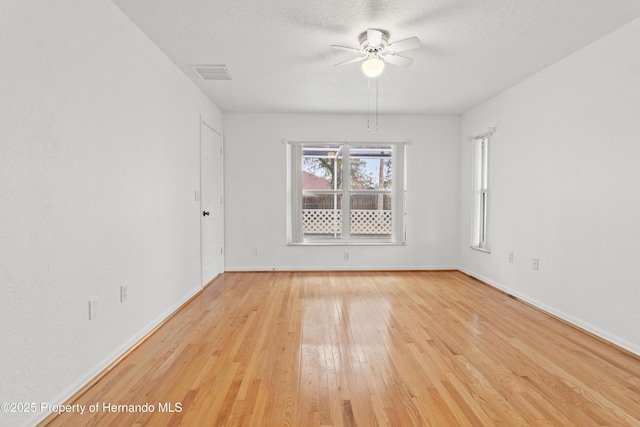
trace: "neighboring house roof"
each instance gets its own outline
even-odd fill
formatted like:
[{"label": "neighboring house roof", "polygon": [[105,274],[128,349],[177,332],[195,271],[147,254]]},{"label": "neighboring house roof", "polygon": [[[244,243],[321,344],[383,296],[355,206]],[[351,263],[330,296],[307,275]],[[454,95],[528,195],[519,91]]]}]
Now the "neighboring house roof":
[{"label": "neighboring house roof", "polygon": [[305,171],[302,171],[302,179],[303,189],[312,190],[327,190],[331,189],[330,182],[324,178],[315,175]]}]

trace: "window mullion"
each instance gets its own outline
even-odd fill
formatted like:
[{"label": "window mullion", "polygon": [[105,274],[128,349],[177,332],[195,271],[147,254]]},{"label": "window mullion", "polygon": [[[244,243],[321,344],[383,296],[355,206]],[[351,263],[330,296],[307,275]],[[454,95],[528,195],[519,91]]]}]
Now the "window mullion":
[{"label": "window mullion", "polygon": [[343,145],[342,150],[343,155],[342,162],[342,210],[341,214],[342,222],[342,239],[347,241],[350,237],[350,221],[351,217],[350,200],[351,177],[350,174],[350,154],[349,145]]}]

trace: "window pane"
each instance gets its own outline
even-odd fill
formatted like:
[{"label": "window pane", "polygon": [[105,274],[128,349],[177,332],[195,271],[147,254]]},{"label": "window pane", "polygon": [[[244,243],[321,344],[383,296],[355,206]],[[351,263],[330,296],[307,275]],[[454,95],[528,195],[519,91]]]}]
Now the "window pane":
[{"label": "window pane", "polygon": [[350,188],[353,190],[384,189],[391,189],[392,165],[392,148],[389,146],[380,146],[378,147],[350,147],[350,177],[351,183]]},{"label": "window pane", "polygon": [[379,237],[390,238],[392,231],[392,198],[390,194],[355,194],[350,197],[351,213],[350,231],[351,237]]},{"label": "window pane", "polygon": [[480,225],[480,238],[479,240],[480,246],[484,246],[486,242],[486,230],[487,222],[486,224],[487,216],[487,193],[483,191],[481,194],[481,203],[480,212],[481,216]]},{"label": "window pane", "polygon": [[481,175],[482,173],[481,182],[481,189],[487,189],[488,175],[488,138],[484,137],[481,142]]},{"label": "window pane", "polygon": [[342,186],[341,172],[342,164],[342,151],[340,147],[336,146],[304,146],[302,156],[302,190],[323,190],[340,189]]},{"label": "window pane", "polygon": [[303,233],[305,238],[311,237],[316,238],[340,239],[342,230],[341,217],[341,194],[326,194],[304,195],[302,205],[302,213]]}]

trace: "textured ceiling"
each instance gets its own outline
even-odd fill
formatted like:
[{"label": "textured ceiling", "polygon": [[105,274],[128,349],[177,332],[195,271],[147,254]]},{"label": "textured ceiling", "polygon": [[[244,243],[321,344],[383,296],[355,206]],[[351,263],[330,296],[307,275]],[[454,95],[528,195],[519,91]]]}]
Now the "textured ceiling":
[{"label": "textured ceiling", "polygon": [[[338,67],[332,65],[352,57],[351,53],[328,48],[332,44],[358,47],[357,35],[368,28],[381,28],[390,32],[390,42],[417,35],[422,42],[422,48],[405,53],[416,61],[407,69],[388,65],[379,80],[379,107],[381,113],[414,113],[459,114],[640,16],[640,0],[386,0],[179,0],[111,0],[224,112],[362,113],[367,111],[367,81],[357,63]],[[227,64],[235,79],[231,81],[202,81],[188,64]]]}]

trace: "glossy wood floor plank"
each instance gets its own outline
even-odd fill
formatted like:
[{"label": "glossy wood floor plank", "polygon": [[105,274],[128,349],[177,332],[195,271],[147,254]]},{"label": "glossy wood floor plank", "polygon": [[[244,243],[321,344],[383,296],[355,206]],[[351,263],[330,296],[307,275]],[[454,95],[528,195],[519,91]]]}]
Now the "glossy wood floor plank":
[{"label": "glossy wood floor plank", "polygon": [[374,426],[640,426],[640,360],[458,272],[271,272],[267,273],[228,273],[213,283],[72,404],[153,405],[154,412],[100,411],[94,413],[64,414],[50,421],[50,426],[333,426],[337,427]]}]

